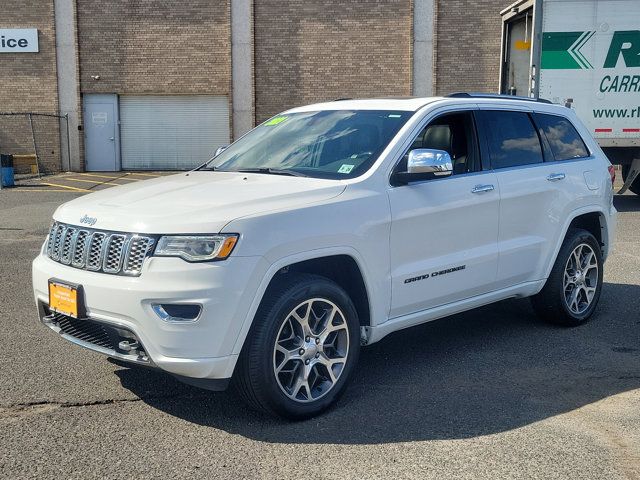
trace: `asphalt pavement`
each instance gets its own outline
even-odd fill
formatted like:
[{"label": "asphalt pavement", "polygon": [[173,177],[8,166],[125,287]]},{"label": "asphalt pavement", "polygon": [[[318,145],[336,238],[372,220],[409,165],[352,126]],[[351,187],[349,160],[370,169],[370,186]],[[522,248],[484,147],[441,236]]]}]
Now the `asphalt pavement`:
[{"label": "asphalt pavement", "polygon": [[53,175],[18,175],[15,188],[11,188],[11,192],[48,193],[89,193],[112,187],[169,175],[176,172],[167,172],[146,171],[142,172],[65,172]]},{"label": "asphalt pavement", "polygon": [[364,349],[351,386],[333,410],[315,419],[292,424],[248,411],[232,392],[211,393],[181,384],[168,375],[145,369],[120,367],[103,357],[67,343],[38,322],[31,291],[30,261],[38,254],[56,206],[86,192],[32,187],[0,191],[0,378],[0,478],[80,478],[84,479],[149,478],[424,479],[640,479],[640,197],[630,194],[616,197],[615,203],[620,211],[618,241],[605,269],[605,283],[599,307],[590,323],[570,330],[538,323],[527,300],[510,300],[390,335],[379,343]]}]

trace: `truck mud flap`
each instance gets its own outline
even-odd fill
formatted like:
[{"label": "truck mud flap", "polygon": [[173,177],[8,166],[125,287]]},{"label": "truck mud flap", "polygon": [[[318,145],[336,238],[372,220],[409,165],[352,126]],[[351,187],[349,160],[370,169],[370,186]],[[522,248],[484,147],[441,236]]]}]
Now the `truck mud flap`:
[{"label": "truck mud flap", "polygon": [[638,158],[633,160],[628,173],[626,177],[625,181],[621,189],[616,193],[623,194],[631,186],[640,173],[640,158]]}]

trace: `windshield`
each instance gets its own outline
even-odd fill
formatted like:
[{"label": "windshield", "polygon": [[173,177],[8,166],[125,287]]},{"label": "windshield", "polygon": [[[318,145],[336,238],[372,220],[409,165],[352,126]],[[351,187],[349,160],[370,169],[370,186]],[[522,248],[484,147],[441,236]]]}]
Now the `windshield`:
[{"label": "windshield", "polygon": [[413,113],[405,111],[337,110],[283,114],[273,117],[250,132],[201,168],[225,171],[253,171],[259,173],[286,174],[334,179],[352,178],[361,175],[368,170],[393,137]]}]

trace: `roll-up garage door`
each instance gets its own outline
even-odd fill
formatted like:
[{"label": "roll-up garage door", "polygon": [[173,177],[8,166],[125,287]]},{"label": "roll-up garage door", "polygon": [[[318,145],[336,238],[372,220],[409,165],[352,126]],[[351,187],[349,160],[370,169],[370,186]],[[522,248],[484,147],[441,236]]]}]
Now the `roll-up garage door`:
[{"label": "roll-up garage door", "polygon": [[136,170],[141,169],[176,170],[193,168],[211,158],[218,147],[229,144],[229,109],[227,96],[120,96],[120,115],[121,159],[122,169]]}]

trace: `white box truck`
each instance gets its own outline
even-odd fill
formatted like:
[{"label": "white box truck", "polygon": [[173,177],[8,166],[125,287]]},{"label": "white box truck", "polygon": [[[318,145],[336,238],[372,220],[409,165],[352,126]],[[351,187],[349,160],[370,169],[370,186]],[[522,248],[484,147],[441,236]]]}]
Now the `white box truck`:
[{"label": "white box truck", "polygon": [[500,93],[543,98],[573,109],[589,129],[612,163],[621,165],[624,184],[620,193],[628,189],[640,195],[640,0],[519,0],[502,11],[502,43],[500,71]]}]

